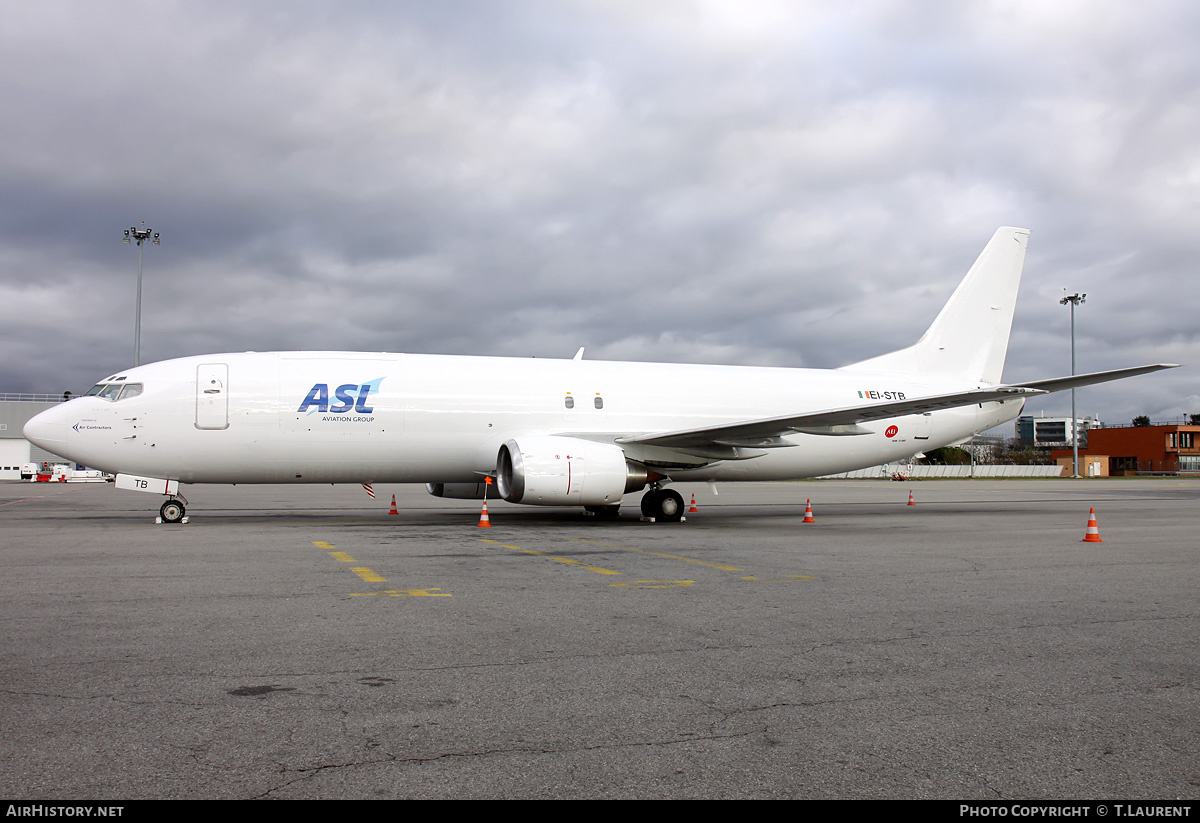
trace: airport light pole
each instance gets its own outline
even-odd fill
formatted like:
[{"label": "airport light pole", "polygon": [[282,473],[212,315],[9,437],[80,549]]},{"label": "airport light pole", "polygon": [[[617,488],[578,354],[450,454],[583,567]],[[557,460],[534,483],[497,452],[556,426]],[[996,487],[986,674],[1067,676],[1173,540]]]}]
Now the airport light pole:
[{"label": "airport light pole", "polygon": [[150,240],[155,246],[160,245],[160,234],[146,227],[143,220],[142,228],[132,227],[124,232],[123,243],[128,244],[135,240],[138,247],[138,271],[136,301],[134,339],[134,366],[140,365],[140,337],[142,290],[143,260],[143,245],[146,240]]},{"label": "airport light pole", "polygon": [[[1077,293],[1070,295],[1066,295],[1064,287],[1064,297],[1059,301],[1061,305],[1071,304],[1071,376],[1076,375],[1075,321],[1075,308],[1086,301],[1086,294]],[[1073,478],[1079,478],[1078,432],[1077,426],[1076,399],[1076,390],[1073,386],[1071,390],[1071,415],[1073,458]]]}]

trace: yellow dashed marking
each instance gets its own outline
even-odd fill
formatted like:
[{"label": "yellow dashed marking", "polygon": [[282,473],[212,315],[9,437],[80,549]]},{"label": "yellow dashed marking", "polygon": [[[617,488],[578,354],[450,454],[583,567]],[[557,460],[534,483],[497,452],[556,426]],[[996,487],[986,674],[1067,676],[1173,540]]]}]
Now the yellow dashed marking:
[{"label": "yellow dashed marking", "polygon": [[[351,593],[351,596],[427,597],[452,597],[450,593],[444,593],[438,588],[427,588],[407,590],[393,590],[365,593]],[[325,541],[311,541],[313,545],[327,551],[332,558],[342,562],[357,562],[348,554],[339,550],[333,545]],[[388,582],[386,578],[369,568],[361,566],[355,566],[350,569],[365,582]]]},{"label": "yellow dashed marking", "polygon": [[580,538],[567,538],[575,541],[604,546],[642,554],[687,562],[727,571],[740,571],[742,568],[713,563],[677,555],[657,552]]},{"label": "yellow dashed marking", "polygon": [[440,588],[431,588],[427,589],[397,590],[363,593],[351,593],[351,596],[360,596],[364,597],[375,596],[406,597],[451,597],[452,595],[448,593],[441,593]]},{"label": "yellow dashed marking", "polygon": [[638,588],[657,588],[680,587],[695,585],[693,580],[645,580],[631,583],[619,583],[609,584],[615,587]]},{"label": "yellow dashed marking", "polygon": [[483,542],[498,545],[502,547],[528,554],[547,558],[564,564],[581,566],[579,567],[599,574],[614,575],[619,575],[623,573],[599,567],[586,565],[580,561],[568,558],[560,557],[536,550],[526,548],[510,544],[504,544],[494,540],[486,539],[479,539]]}]

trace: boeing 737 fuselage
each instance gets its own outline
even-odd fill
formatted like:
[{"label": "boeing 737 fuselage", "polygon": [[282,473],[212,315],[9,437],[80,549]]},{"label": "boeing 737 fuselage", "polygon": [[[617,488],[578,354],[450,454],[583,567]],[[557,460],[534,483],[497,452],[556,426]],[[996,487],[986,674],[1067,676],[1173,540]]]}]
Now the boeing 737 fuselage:
[{"label": "boeing 737 fuselage", "polygon": [[48,451],[118,475],[118,487],[167,494],[162,519],[176,522],[185,516],[178,483],[426,483],[433,495],[482,498],[482,479],[494,477],[501,497],[515,503],[573,506],[614,514],[624,495],[650,487],[641,500],[643,513],[659,520],[679,520],[684,501],[667,483],[696,480],[745,481],[812,477],[902,460],[1014,419],[1032,395],[1169,368],[1166,364],[1004,386],[1000,381],[1028,232],[1004,227],[993,238],[929,330],[915,346],[835,370],[591,361],[332,352],[221,353],[154,363],[112,374],[83,396],[36,416],[25,426],[25,437]]}]

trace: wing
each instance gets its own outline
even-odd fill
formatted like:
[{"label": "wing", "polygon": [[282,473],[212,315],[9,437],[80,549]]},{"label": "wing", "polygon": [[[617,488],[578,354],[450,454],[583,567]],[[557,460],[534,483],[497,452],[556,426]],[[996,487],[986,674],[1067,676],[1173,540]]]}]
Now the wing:
[{"label": "wing", "polygon": [[785,435],[803,433],[828,436],[860,435],[872,433],[858,424],[877,420],[991,402],[1019,399],[1176,367],[1172,364],[1158,364],[1033,382],[1020,385],[1006,385],[910,399],[816,411],[800,414],[750,420],[682,430],[631,435],[615,439],[618,444],[637,444],[690,449],[710,447],[763,449],[796,445],[781,438]]},{"label": "wing", "polygon": [[1156,364],[1150,365],[1043,380],[1021,383],[1023,387],[1035,388],[1047,392],[1053,392],[1095,384],[1153,372],[1161,370],[1180,367],[1180,364]]}]

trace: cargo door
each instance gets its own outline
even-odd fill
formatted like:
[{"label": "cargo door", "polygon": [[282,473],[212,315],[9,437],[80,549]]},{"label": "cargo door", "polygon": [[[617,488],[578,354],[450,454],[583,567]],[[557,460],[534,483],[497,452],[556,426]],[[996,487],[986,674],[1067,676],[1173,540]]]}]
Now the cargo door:
[{"label": "cargo door", "polygon": [[228,428],[228,365],[221,363],[208,363],[197,366],[196,401],[196,420],[195,425],[198,429],[219,430]]}]

